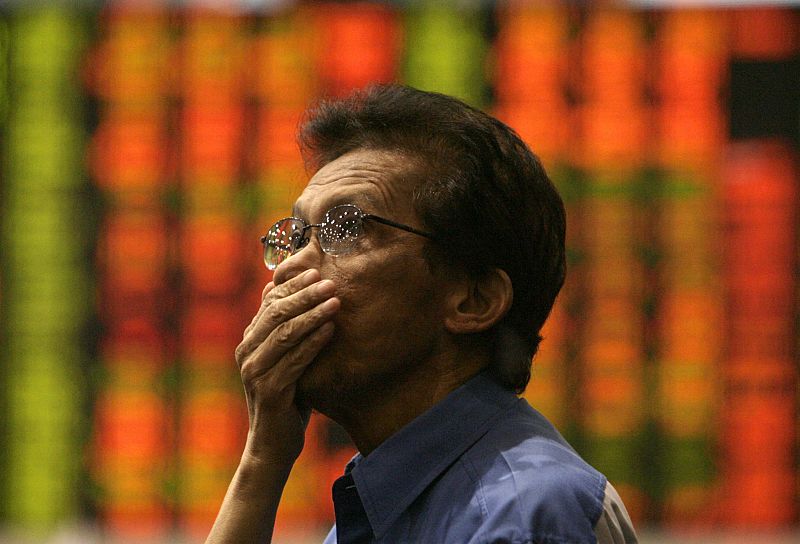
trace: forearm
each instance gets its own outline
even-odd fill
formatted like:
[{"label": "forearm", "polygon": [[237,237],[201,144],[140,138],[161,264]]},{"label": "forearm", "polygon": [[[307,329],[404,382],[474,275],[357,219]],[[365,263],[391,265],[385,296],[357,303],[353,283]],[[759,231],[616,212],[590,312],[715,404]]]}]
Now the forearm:
[{"label": "forearm", "polygon": [[270,282],[264,289],[262,304],[235,352],[247,400],[249,423],[248,439],[239,465],[229,487],[211,532],[206,540],[207,544],[230,543],[243,544],[271,542],[276,513],[284,487],[294,462],[302,451],[310,410],[298,408],[295,402],[295,390],[297,381],[322,348],[331,338],[333,331],[332,319],[339,307],[339,301],[333,295],[333,284],[330,280],[321,281],[318,270],[308,270],[277,286]]},{"label": "forearm", "polygon": [[283,489],[291,469],[291,465],[277,465],[263,462],[245,453],[231,482],[213,527],[206,541],[207,544],[235,543],[240,544],[258,543],[262,544],[271,542],[276,513]]}]

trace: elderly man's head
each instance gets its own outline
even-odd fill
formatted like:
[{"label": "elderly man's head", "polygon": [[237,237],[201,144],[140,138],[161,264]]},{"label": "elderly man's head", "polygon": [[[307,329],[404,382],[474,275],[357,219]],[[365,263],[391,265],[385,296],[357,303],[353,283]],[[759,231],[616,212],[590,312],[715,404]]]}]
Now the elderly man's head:
[{"label": "elderly man's head", "polygon": [[[406,320],[417,313],[423,329],[442,320],[438,304],[451,278],[466,277],[479,283],[509,280],[513,295],[493,286],[477,294],[477,299],[497,293],[509,299],[487,329],[463,335],[492,353],[490,369],[507,388],[522,391],[530,378],[530,363],[541,339],[539,333],[565,278],[565,215],[562,201],[538,160],[513,131],[499,121],[451,97],[394,85],[369,88],[342,100],[324,102],[310,112],[298,136],[308,169],[316,173],[299,200],[296,212],[309,214],[309,220],[317,222],[335,204],[357,204],[365,213],[378,215],[431,235],[427,238],[385,225],[370,232],[372,251],[381,251],[380,242],[391,244],[382,248],[382,263],[363,263],[365,275],[358,280],[365,283],[357,289],[372,290],[368,300],[347,299],[351,276],[343,287],[343,314],[362,324],[356,314],[383,300],[395,306],[399,319]],[[436,333],[416,329],[415,323],[408,323],[403,330],[384,330],[401,338],[407,334],[420,341],[409,356],[425,357],[425,351],[437,350]],[[276,272],[276,282],[306,266],[298,263]],[[382,317],[388,327],[402,326],[388,313]],[[350,342],[369,342],[368,338],[353,334]],[[433,275],[434,280],[416,278],[422,273]],[[389,342],[384,348],[406,349]],[[364,322],[366,334],[376,333]],[[419,279],[421,292],[412,292]],[[454,329],[469,333],[469,326]],[[357,269],[352,265],[347,273],[353,275]]]}]

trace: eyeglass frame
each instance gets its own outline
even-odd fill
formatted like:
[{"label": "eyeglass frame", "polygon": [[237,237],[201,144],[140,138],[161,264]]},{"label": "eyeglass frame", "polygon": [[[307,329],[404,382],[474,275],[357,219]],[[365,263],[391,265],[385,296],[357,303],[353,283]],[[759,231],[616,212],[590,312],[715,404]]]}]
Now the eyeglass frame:
[{"label": "eyeglass frame", "polygon": [[[381,224],[395,228],[436,241],[436,239],[433,234],[415,228],[395,221],[372,214],[363,212],[359,206],[351,203],[335,205],[324,213],[325,218],[334,210],[341,207],[348,206],[356,209],[359,214],[358,218],[362,221],[371,220]],[[292,251],[287,258],[293,255],[298,251],[304,248],[310,241],[310,236],[306,236],[306,232],[311,229],[323,227],[326,223],[308,224],[304,219],[292,216],[290,216],[277,221],[268,229],[267,233],[260,238],[260,241],[265,250],[269,242],[268,237],[271,230],[279,224],[291,220],[296,221],[302,224],[301,235],[301,239],[305,241],[303,245]],[[279,247],[278,249],[288,249]]]}]

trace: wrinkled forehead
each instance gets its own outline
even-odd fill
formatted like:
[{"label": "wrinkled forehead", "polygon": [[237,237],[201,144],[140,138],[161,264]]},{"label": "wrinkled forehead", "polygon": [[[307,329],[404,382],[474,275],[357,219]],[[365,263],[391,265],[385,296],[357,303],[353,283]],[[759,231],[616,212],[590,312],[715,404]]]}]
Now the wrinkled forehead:
[{"label": "wrinkled forehead", "polygon": [[399,219],[407,219],[414,216],[411,200],[414,186],[412,164],[401,154],[378,150],[361,149],[350,152],[323,166],[312,176],[303,192],[293,206],[293,215],[317,221],[332,207],[343,204],[354,204],[367,213],[386,214]]}]

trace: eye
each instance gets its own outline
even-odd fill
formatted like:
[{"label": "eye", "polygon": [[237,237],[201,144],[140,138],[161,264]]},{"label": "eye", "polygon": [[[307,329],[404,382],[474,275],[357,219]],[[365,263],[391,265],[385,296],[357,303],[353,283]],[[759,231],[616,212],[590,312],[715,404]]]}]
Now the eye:
[{"label": "eye", "polygon": [[334,255],[341,254],[350,250],[363,231],[362,213],[358,208],[352,205],[341,205],[330,210],[326,215],[326,219],[320,234],[320,238],[325,252]]},{"label": "eye", "polygon": [[361,219],[351,213],[349,217],[346,211],[338,224],[338,228],[341,230],[343,235],[348,236],[356,236],[360,233]]}]

